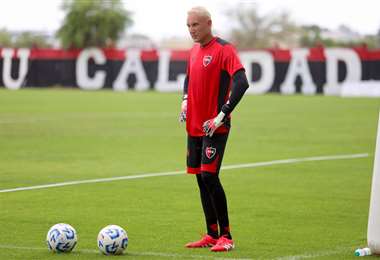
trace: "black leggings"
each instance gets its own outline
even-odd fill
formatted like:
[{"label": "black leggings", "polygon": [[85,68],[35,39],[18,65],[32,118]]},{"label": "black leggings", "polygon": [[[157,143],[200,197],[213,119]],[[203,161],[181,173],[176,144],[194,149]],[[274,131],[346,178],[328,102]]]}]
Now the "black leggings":
[{"label": "black leggings", "polygon": [[[207,231],[209,235],[214,237],[223,236],[231,237],[229,226],[229,220],[228,215],[227,202],[224,190],[220,181],[218,174],[206,172],[202,172],[196,175],[200,193],[202,205],[206,220],[207,227]],[[220,234],[218,234],[218,223],[219,225]]]}]

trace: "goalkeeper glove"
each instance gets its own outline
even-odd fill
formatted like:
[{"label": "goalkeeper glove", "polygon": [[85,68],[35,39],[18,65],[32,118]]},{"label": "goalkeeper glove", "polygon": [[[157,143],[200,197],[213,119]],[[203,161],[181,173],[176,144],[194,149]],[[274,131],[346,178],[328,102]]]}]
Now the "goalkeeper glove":
[{"label": "goalkeeper glove", "polygon": [[181,111],[179,117],[179,122],[184,123],[182,122],[186,122],[187,106],[187,95],[185,95],[182,102],[181,107]]},{"label": "goalkeeper glove", "polygon": [[226,114],[221,111],[215,118],[208,120],[203,124],[203,130],[206,135],[207,136],[212,137],[212,136],[216,130],[218,128],[224,123],[225,115]]}]

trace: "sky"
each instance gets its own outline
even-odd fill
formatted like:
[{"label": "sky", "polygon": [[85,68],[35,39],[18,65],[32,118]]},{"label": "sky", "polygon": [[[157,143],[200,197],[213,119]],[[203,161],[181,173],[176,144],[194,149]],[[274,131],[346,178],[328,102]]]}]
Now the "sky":
[{"label": "sky", "polygon": [[[374,0],[300,0],[202,0],[122,0],[125,8],[133,13],[134,25],[129,29],[129,33],[137,33],[146,35],[155,40],[173,37],[188,37],[186,22],[187,10],[194,6],[204,6],[211,12],[214,31],[223,37],[231,26],[231,22],[226,14],[229,9],[238,5],[242,8],[255,6],[261,14],[268,14],[285,10],[289,12],[293,21],[299,24],[314,24],[331,29],[335,29],[343,23],[361,34],[376,34],[380,28],[380,0]],[[59,28],[63,21],[64,14],[61,8],[63,0],[3,0],[0,7],[0,29],[5,28],[12,31],[32,30],[54,32]]]}]

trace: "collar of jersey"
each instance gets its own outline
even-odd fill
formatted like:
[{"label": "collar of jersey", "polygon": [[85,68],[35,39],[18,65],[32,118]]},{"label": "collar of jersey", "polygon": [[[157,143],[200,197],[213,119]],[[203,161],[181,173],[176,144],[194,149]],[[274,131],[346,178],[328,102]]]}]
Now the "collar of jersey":
[{"label": "collar of jersey", "polygon": [[217,37],[213,37],[206,45],[202,46],[200,44],[201,49],[205,49],[212,45],[217,39]]}]

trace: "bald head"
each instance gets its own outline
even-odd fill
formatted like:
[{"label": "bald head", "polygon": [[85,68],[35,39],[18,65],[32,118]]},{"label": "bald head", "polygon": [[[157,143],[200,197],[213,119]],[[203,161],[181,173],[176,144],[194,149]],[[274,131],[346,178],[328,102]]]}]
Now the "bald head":
[{"label": "bald head", "polygon": [[188,11],[187,15],[187,26],[189,30],[191,36],[194,41],[203,45],[207,44],[213,37],[211,30],[212,25],[211,16],[209,12],[206,8],[202,7],[194,7]]}]

